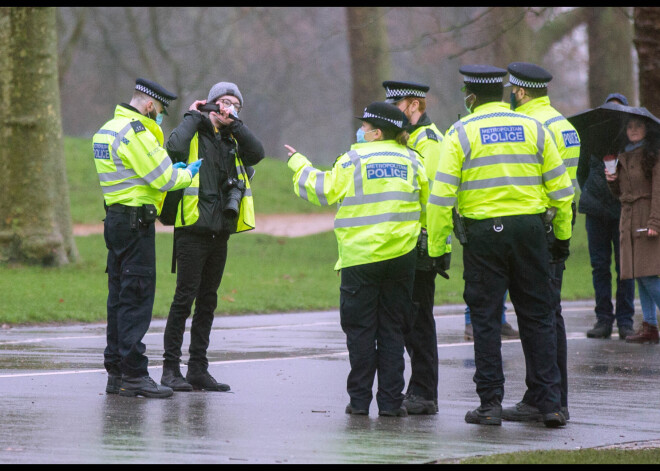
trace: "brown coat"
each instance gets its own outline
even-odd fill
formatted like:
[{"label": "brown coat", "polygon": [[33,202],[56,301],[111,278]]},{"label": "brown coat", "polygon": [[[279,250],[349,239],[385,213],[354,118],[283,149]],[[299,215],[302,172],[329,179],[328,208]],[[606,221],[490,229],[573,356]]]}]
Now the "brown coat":
[{"label": "brown coat", "polygon": [[660,233],[660,162],[654,166],[652,180],[648,180],[644,175],[641,164],[643,150],[641,147],[620,155],[617,168],[618,178],[615,182],[607,182],[610,189],[614,195],[619,197],[621,202],[620,235],[620,251],[621,279],[629,279],[647,276],[660,275],[660,236],[654,237],[649,237],[647,232],[637,232],[637,229],[651,228]]}]

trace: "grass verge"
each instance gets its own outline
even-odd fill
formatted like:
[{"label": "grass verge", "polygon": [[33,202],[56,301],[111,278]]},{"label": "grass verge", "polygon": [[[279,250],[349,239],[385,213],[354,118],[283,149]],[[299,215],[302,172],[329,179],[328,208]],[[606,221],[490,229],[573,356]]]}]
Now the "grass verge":
[{"label": "grass verge", "polygon": [[[219,294],[217,315],[338,309],[340,280],[333,268],[337,257],[336,241],[332,231],[298,238],[276,237],[253,233],[238,234],[231,237],[229,243],[229,255]],[[104,320],[107,291],[107,276],[104,271],[107,252],[102,234],[75,238],[82,261],[77,264],[55,268],[0,266],[0,288],[5,295],[0,311],[0,323],[15,324],[59,322],[95,322]],[[592,296],[588,255],[583,239],[584,226],[578,223],[564,280],[563,296],[565,300],[587,299]],[[170,273],[172,242],[172,234],[160,233],[156,235],[157,265],[157,285],[153,316],[166,318],[176,285],[176,276]],[[449,280],[440,277],[436,278],[435,304],[463,304],[462,249],[458,243],[454,248]]]},{"label": "grass verge", "polygon": [[656,464],[660,462],[660,448],[633,450],[610,449],[553,450],[535,451],[499,454],[472,458],[461,460],[459,464],[620,464],[624,465],[643,464]]}]

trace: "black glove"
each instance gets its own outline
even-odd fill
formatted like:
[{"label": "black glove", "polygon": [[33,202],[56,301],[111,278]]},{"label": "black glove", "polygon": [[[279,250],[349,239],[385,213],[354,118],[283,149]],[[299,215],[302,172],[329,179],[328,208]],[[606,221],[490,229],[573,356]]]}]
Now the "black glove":
[{"label": "black glove", "polygon": [[434,268],[437,274],[441,276],[446,279],[449,279],[449,274],[445,271],[450,268],[451,252],[448,252],[440,256],[433,258],[434,264]]},{"label": "black glove", "polygon": [[566,240],[555,239],[550,248],[550,263],[555,264],[560,263],[566,261],[570,253],[569,248],[570,238]]}]

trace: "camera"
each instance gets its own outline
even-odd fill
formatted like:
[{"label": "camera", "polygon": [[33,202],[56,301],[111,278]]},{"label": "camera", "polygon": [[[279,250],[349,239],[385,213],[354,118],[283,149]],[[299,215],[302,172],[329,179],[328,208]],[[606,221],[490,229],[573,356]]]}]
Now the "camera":
[{"label": "camera", "polygon": [[239,213],[240,203],[246,188],[245,182],[236,178],[231,177],[223,184],[222,191],[228,194],[227,201],[223,209],[223,214],[229,218],[236,218]]},{"label": "camera", "polygon": [[209,103],[198,106],[198,111],[213,112],[211,111],[218,113],[220,110],[220,106],[214,103]]}]

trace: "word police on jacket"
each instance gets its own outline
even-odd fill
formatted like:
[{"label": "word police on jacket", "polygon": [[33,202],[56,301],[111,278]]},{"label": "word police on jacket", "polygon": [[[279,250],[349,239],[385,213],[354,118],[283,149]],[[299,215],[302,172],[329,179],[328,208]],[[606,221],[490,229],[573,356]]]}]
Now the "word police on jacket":
[{"label": "word police on jacket", "polygon": [[480,129],[481,137],[481,144],[494,144],[504,142],[525,142],[525,136],[523,126],[499,126]]},{"label": "word police on jacket", "polygon": [[389,178],[398,177],[407,180],[407,169],[406,165],[391,163],[372,163],[366,165],[367,179]]}]

